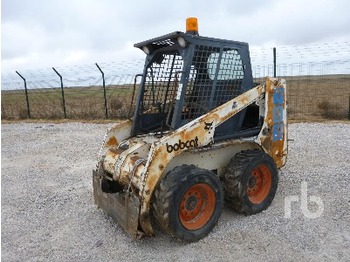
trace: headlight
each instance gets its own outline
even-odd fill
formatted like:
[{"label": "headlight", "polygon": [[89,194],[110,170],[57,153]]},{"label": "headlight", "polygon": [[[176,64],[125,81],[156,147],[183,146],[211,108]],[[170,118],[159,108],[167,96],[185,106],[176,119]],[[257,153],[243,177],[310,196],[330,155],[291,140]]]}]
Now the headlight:
[{"label": "headlight", "polygon": [[183,37],[179,37],[177,40],[180,46],[184,48],[185,46],[186,48],[186,41]]},{"label": "headlight", "polygon": [[150,49],[146,46],[145,46],[141,49],[145,52],[144,53],[148,55],[149,53],[150,55]]}]

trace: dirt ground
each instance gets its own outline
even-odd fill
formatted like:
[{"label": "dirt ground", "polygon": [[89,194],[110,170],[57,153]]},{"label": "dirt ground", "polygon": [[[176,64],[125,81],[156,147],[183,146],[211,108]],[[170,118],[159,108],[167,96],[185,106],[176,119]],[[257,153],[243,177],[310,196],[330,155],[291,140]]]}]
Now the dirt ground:
[{"label": "dirt ground", "polygon": [[287,165],[280,171],[279,189],[271,206],[260,214],[249,216],[238,214],[226,207],[216,227],[207,237],[195,243],[188,244],[177,241],[157,230],[156,236],[139,240],[132,240],[122,228],[115,223],[94,205],[92,197],[92,170],[96,163],[97,156],[106,128],[112,124],[63,123],[59,124],[43,123],[1,124],[1,261],[236,261],[350,261],[350,184],[349,180],[350,162],[350,123],[295,123],[289,125],[289,153]]}]

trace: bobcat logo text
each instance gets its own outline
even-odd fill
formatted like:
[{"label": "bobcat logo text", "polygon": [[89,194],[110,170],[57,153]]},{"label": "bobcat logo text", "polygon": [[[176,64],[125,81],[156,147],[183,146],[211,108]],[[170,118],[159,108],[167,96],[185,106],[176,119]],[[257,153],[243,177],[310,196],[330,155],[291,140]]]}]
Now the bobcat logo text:
[{"label": "bobcat logo text", "polygon": [[196,135],[195,139],[189,140],[184,142],[180,139],[178,142],[173,145],[170,145],[167,143],[166,142],[167,152],[170,153],[174,151],[178,151],[180,148],[181,150],[186,148],[186,149],[198,147],[198,138]]}]

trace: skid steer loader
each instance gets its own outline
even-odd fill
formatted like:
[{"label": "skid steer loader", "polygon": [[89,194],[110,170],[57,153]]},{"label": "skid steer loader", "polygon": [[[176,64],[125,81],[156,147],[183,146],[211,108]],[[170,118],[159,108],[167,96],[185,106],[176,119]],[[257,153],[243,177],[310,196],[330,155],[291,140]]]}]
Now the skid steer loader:
[{"label": "skid steer loader", "polygon": [[276,192],[278,181],[278,169],[285,165],[287,153],[286,84],[283,79],[267,78],[262,86],[253,83],[248,44],[234,41],[198,36],[197,18],[187,18],[186,32],[175,32],[135,44],[135,46],[147,53],[143,73],[134,77],[140,77],[139,88],[134,103],[133,117],[110,128],[107,132],[100,151],[97,167],[93,172],[93,190],[95,204],[110,216],[135,238],[154,235],[154,222],[164,231],[178,239],[190,242],[199,240],[207,235],[217,223],[225,202],[236,211],[246,214],[256,214],[267,208],[271,203]]}]

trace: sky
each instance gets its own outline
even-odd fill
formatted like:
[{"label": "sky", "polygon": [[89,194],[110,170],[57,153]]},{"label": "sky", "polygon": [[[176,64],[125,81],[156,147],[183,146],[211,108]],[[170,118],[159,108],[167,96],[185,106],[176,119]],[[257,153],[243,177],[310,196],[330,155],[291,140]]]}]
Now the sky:
[{"label": "sky", "polygon": [[273,0],[268,1],[258,0],[219,0],[215,1],[185,0],[172,1],[156,0],[140,1],[128,0],[1,0],[1,74],[18,70],[34,70],[38,68],[50,68],[54,66],[66,66],[137,59],[143,58],[144,54],[141,50],[134,48],[132,44],[151,38],[175,31],[185,31],[185,18],[193,16],[198,18],[200,35],[215,37],[247,42],[252,46],[297,45],[333,42],[350,42],[350,21],[349,17],[350,1],[346,0]]}]

